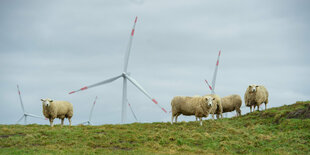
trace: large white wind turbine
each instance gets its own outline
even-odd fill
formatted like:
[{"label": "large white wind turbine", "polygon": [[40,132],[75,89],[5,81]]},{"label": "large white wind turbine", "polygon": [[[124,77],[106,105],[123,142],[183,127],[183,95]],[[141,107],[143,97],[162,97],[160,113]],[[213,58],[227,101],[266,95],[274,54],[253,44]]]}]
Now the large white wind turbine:
[{"label": "large white wind turbine", "polygon": [[208,86],[211,91],[211,94],[215,94],[215,86],[217,73],[218,69],[220,56],[221,54],[221,49],[218,54],[218,56],[214,72],[212,81],[212,85],[211,87],[207,80],[204,81],[206,82]]},{"label": "large white wind turbine", "polygon": [[18,124],[24,117],[24,121],[26,125],[27,123],[27,118],[28,116],[31,117],[45,119],[42,117],[37,115],[31,114],[26,112],[22,101],[21,94],[18,84],[17,87],[18,92],[21,105],[23,111],[23,115],[21,117],[17,122]]},{"label": "large white wind turbine", "polygon": [[86,90],[86,89],[94,87],[105,84],[110,83],[122,77],[123,79],[123,88],[122,107],[121,122],[124,123],[126,114],[126,103],[128,103],[127,96],[127,80],[133,84],[136,87],[145,95],[152,101],[160,108],[166,113],[168,112],[164,109],[164,108],[160,106],[156,100],[147,92],[143,89],[143,88],[136,80],[131,77],[127,71],[129,58],[132,42],[133,36],[134,36],[136,21],[137,23],[137,18],[136,16],[134,23],[130,36],[130,37],[127,49],[124,60],[124,65],[123,72],[119,75],[95,84],[87,86],[84,87],[75,91],[70,92],[69,94],[71,94],[80,91]]}]

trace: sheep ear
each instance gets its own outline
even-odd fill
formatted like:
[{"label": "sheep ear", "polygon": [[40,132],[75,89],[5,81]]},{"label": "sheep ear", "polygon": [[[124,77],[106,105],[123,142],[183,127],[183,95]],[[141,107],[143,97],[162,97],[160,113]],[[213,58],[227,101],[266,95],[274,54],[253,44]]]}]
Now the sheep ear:
[{"label": "sheep ear", "polygon": [[50,102],[53,102],[53,100],[50,100]]},{"label": "sheep ear", "polygon": [[44,99],[41,99],[41,101],[44,101]]},{"label": "sheep ear", "polygon": [[258,85],[255,87],[260,87]]},{"label": "sheep ear", "polygon": [[212,99],[215,100],[215,98]]}]

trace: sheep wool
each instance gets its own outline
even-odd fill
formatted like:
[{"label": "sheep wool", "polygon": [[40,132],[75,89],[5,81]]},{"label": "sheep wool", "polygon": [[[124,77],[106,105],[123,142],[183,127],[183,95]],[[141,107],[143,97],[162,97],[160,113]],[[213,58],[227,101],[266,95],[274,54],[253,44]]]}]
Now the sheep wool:
[{"label": "sheep wool", "polygon": [[213,100],[213,98],[208,96],[209,97],[199,97],[197,96],[193,97],[189,97],[177,96],[173,98],[171,102],[172,110],[172,117],[171,122],[173,125],[173,120],[175,116],[175,122],[177,122],[177,117],[182,114],[186,116],[194,115],[200,119],[200,125],[202,125],[202,117],[208,116],[209,112],[209,110],[211,107]]},{"label": "sheep wool", "polygon": [[218,112],[221,118],[223,118],[223,114],[222,116],[223,110],[220,96],[215,94],[208,94],[204,96],[209,96],[216,99],[213,101],[212,106],[210,110],[209,114],[212,114],[212,118],[214,121],[214,113],[215,115],[217,110],[220,112]]},{"label": "sheep wool", "polygon": [[43,107],[43,115],[47,118],[49,119],[51,127],[53,127],[53,121],[56,117],[57,118],[61,119],[61,126],[63,126],[64,119],[67,118],[68,118],[70,126],[71,126],[71,119],[73,115],[73,106],[70,102],[64,101],[56,101],[46,98],[48,99],[41,99]]},{"label": "sheep wool", "polygon": [[253,109],[253,113],[257,105],[259,111],[259,106],[263,103],[265,103],[265,111],[267,108],[269,94],[266,88],[262,85],[258,85],[252,84],[251,86],[250,84],[246,90],[244,97],[245,105],[248,107],[250,107],[250,112],[252,112],[252,107],[254,107]]},{"label": "sheep wool", "polygon": [[[236,116],[241,116],[241,112],[240,108],[242,104],[242,100],[240,96],[236,94],[234,94],[232,95],[226,96],[222,98],[221,97],[221,102],[223,110],[223,113],[235,111],[233,110],[236,110]],[[217,117],[217,119],[220,112],[219,110],[218,110],[216,111]]]}]

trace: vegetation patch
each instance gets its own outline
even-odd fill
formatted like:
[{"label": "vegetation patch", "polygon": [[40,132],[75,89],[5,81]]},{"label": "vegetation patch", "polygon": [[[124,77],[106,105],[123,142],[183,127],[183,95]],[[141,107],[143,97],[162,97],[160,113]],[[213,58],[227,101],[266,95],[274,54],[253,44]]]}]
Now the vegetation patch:
[{"label": "vegetation patch", "polygon": [[305,119],[309,119],[310,117],[310,104],[306,104],[305,103],[304,108],[295,110],[295,111],[290,112],[287,116],[287,118],[292,118]]},{"label": "vegetation patch", "polygon": [[310,150],[310,120],[308,116],[310,101],[306,101],[274,108],[267,109],[266,111],[257,111],[238,117],[219,119],[221,120],[207,120],[203,121],[203,126],[199,126],[199,122],[182,122],[172,125],[169,123],[138,123],[119,125],[85,126],[81,125],[69,127],[57,125],[52,128],[47,125],[0,125],[0,154],[309,154]]}]

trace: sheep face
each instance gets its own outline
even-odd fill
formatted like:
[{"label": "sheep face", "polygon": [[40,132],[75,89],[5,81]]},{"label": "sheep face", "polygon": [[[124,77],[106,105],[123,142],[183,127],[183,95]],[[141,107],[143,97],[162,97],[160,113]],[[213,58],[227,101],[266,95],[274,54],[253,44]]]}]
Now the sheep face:
[{"label": "sheep face", "polygon": [[208,107],[211,107],[213,103],[213,101],[216,99],[210,96],[205,96],[205,100],[207,104]]},{"label": "sheep face", "polygon": [[249,85],[249,89],[251,93],[252,93],[256,92],[258,87],[260,86],[253,84],[251,85]]},{"label": "sheep face", "polygon": [[46,107],[50,106],[50,105],[53,101],[53,100],[48,98],[46,99],[41,99],[43,106],[47,106]]}]

